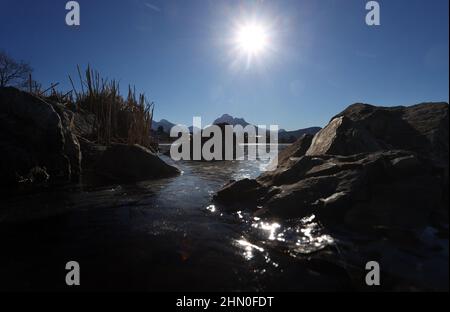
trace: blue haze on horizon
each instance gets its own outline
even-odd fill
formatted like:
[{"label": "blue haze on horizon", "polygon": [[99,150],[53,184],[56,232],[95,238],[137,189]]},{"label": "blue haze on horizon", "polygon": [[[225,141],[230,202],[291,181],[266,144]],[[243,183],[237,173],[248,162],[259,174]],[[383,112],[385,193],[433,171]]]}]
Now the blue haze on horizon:
[{"label": "blue haze on horizon", "polygon": [[[323,126],[336,114],[352,103],[361,102],[384,106],[407,105],[428,101],[448,101],[449,95],[449,35],[449,0],[381,0],[381,27],[368,27],[365,23],[365,0],[321,0],[317,1],[297,0],[268,1],[208,0],[133,0],[129,1],[79,0],[81,8],[81,27],[65,26],[65,0],[0,0],[0,48],[15,58],[29,61],[35,70],[33,77],[45,86],[59,81],[63,90],[72,89],[67,75],[77,78],[76,66],[90,64],[104,76],[119,79],[124,93],[128,84],[132,84],[156,103],[155,119],[165,118],[173,122],[190,125],[194,116],[201,116],[206,124],[225,113],[242,118],[253,124],[278,124],[282,128],[293,130],[313,126]],[[245,22],[253,17],[270,28],[269,50],[257,57],[247,66],[236,53],[232,41],[236,24]]]}]

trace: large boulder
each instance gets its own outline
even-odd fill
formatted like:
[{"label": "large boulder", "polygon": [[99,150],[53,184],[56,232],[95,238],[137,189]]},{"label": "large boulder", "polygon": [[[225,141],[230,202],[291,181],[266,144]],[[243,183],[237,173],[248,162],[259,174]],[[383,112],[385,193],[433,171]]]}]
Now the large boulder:
[{"label": "large boulder", "polygon": [[371,135],[365,128],[355,124],[352,120],[345,116],[341,116],[335,118],[323,129],[315,136],[311,145],[306,154],[310,156],[327,154],[332,155],[350,155],[360,153],[373,152],[378,151],[383,149],[383,146],[377,142],[376,138]]},{"label": "large boulder", "polygon": [[0,170],[2,178],[0,183],[6,186],[14,187],[23,182],[43,182],[46,176],[51,183],[69,182],[77,178],[80,172],[80,151],[77,139],[70,131],[71,115],[61,106],[49,103],[26,92],[20,91],[14,88],[0,88],[0,143],[1,163]]},{"label": "large boulder", "polygon": [[246,202],[239,209],[250,207],[259,215],[267,215],[284,219],[304,217],[314,213],[323,223],[343,225],[366,230],[382,227],[393,228],[422,228],[433,223],[448,222],[448,104],[440,103],[433,103],[404,107],[386,108],[360,104],[353,105],[337,116],[312,139],[307,137],[302,138],[279,155],[278,169],[263,174],[255,180],[230,183],[217,193],[214,199],[219,203],[236,206],[240,203]]},{"label": "large boulder", "polygon": [[408,107],[379,107],[366,104],[353,104],[332,119],[330,123],[316,135],[307,155],[321,155],[325,154],[340,155],[349,155],[383,150],[400,149],[412,151],[429,158],[437,165],[448,167],[449,151],[448,147],[449,135],[449,109],[447,103],[424,103]]},{"label": "large boulder", "polygon": [[114,144],[109,147],[99,146],[82,139],[83,161],[83,181],[87,183],[130,183],[161,178],[171,177],[179,174],[180,172],[177,168],[166,163],[155,153],[141,146],[137,145]]},{"label": "large boulder", "polygon": [[215,197],[216,200],[226,203],[232,203],[238,201],[241,203],[252,202],[256,202],[261,195],[265,192],[265,190],[260,183],[255,180],[247,179],[236,181],[230,181],[230,183],[224,186],[222,190]]}]

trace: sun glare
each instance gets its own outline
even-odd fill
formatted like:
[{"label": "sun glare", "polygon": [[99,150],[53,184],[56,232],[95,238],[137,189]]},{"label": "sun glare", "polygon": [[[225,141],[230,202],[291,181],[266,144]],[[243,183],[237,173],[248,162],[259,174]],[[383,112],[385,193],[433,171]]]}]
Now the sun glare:
[{"label": "sun glare", "polygon": [[257,55],[263,53],[266,49],[268,45],[268,34],[266,30],[262,25],[255,23],[251,23],[239,27],[236,34],[236,43],[239,49],[240,50],[248,55],[252,56]]}]

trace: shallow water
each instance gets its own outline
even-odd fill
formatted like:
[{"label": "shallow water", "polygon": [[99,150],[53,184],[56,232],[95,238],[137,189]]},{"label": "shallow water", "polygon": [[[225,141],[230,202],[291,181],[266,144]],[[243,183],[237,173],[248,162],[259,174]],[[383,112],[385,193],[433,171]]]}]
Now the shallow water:
[{"label": "shallow water", "polygon": [[333,239],[322,230],[312,217],[283,224],[274,221],[255,218],[245,212],[229,213],[218,209],[212,202],[212,195],[231,179],[253,178],[259,175],[260,161],[210,162],[181,162],[175,163],[184,173],[177,177],[131,185],[97,188],[75,188],[42,193],[7,200],[2,203],[1,215],[0,242],[3,250],[0,259],[1,289],[65,289],[65,262],[78,261],[81,267],[81,289],[178,290],[186,291],[201,290],[336,290],[346,286],[346,280],[333,269],[327,273],[317,269],[309,257],[317,251],[333,247]]},{"label": "shallow water", "polygon": [[[224,162],[178,162],[174,164],[182,170],[181,176],[135,184],[104,187],[74,186],[10,197],[0,201],[0,290],[68,290],[65,281],[65,263],[76,260],[81,265],[81,290],[206,291],[320,291],[365,290],[365,266],[368,261],[379,260],[383,269],[383,286],[379,290],[448,290],[448,233],[429,228],[423,233],[413,233],[407,229],[396,229],[386,233],[382,230],[369,236],[349,232],[344,228],[329,233],[314,216],[286,221],[259,219],[247,212],[244,205],[240,211],[228,212],[214,205],[212,197],[221,187],[232,179],[255,178],[260,174],[260,165],[268,165],[261,161],[228,161]],[[168,157],[162,156],[168,163],[174,163]]]}]

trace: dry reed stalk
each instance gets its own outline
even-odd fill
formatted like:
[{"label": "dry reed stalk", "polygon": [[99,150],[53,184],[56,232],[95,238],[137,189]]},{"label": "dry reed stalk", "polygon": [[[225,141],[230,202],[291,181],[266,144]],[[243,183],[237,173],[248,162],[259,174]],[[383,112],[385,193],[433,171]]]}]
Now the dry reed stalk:
[{"label": "dry reed stalk", "polygon": [[154,103],[149,103],[146,99],[144,94],[136,95],[135,89],[130,86],[127,98],[125,99],[120,95],[118,82],[114,80],[109,81],[101,78],[99,73],[88,66],[85,72],[85,79],[82,78],[81,72],[79,66],[77,66],[82,91],[78,93],[70,76],[69,76],[75,96],[74,104],[79,107],[93,114],[95,117],[96,139],[98,143],[108,145],[114,142],[125,142],[129,144],[138,144],[147,147],[151,147],[153,141],[151,138],[151,130],[154,108]]}]

